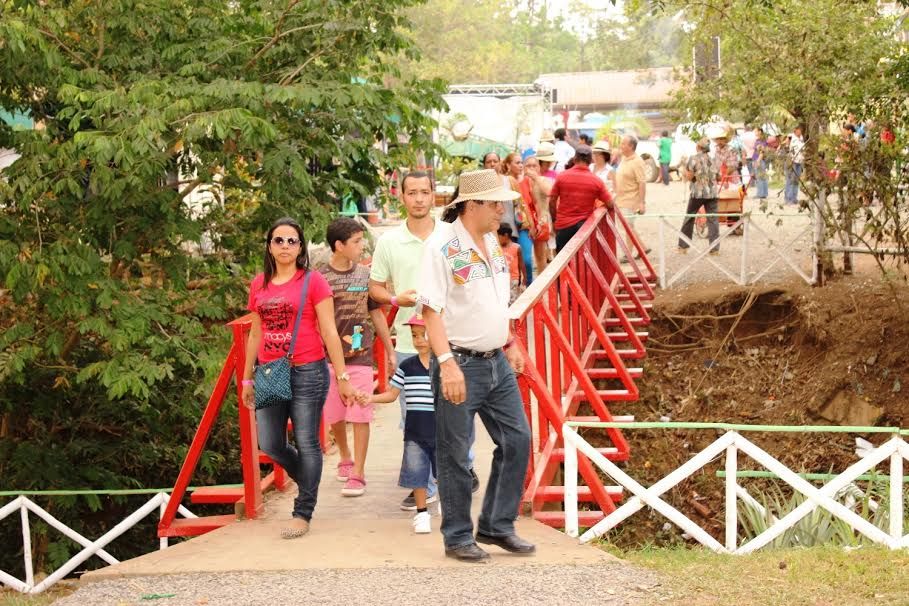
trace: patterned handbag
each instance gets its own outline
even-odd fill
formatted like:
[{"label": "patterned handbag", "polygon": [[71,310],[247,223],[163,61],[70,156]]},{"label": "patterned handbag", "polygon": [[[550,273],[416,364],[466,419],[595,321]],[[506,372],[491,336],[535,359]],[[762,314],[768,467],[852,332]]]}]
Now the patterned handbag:
[{"label": "patterned handbag", "polygon": [[260,409],[288,402],[292,399],[291,382],[291,362],[298,330],[306,300],[311,273],[307,271],[303,284],[301,298],[293,329],[292,337],[287,355],[267,363],[257,365],[254,375],[254,385],[255,409]]}]

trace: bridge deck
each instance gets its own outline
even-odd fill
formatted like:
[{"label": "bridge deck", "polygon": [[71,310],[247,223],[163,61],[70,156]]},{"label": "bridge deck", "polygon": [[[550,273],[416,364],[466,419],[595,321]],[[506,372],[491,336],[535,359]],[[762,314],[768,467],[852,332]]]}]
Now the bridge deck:
[{"label": "bridge deck", "polygon": [[[319,498],[310,533],[303,538],[287,541],[279,537],[280,528],[289,515],[295,487],[284,493],[270,493],[262,519],[241,521],[171,547],[83,575],[84,580],[97,580],[121,577],[203,572],[303,570],[308,569],[466,566],[444,556],[438,515],[433,515],[433,534],[414,536],[410,524],[412,513],[401,511],[398,505],[407,492],[397,486],[402,448],[402,436],[398,427],[399,407],[394,404],[378,407],[373,427],[366,471],[368,486],[366,495],[354,499],[340,496],[341,483],[334,478],[338,454],[326,456]],[[615,562],[615,558],[592,546],[583,546],[559,532],[527,518],[521,518],[518,524],[518,534],[538,544],[538,554],[533,557],[516,557],[490,546],[494,565],[517,566],[555,564],[591,564]],[[482,481],[488,476],[493,444],[478,422],[476,467]],[[478,512],[485,484],[473,500],[474,520]],[[202,512],[205,506],[194,506]]]}]

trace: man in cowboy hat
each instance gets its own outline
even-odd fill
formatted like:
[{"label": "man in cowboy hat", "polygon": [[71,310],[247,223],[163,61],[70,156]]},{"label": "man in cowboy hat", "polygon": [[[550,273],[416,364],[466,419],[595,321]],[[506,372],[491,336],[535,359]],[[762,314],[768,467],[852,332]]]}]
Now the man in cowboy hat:
[{"label": "man in cowboy hat", "polygon": [[[503,215],[503,205],[521,194],[505,188],[493,169],[463,172],[459,181],[459,196],[449,205],[456,217],[431,236],[423,256],[418,289],[418,313],[422,313],[435,359],[431,367],[431,382],[435,399],[437,469],[443,516],[441,527],[446,555],[461,561],[480,562],[490,557],[477,543],[495,545],[509,552],[530,555],[536,547],[516,536],[514,522],[517,515],[529,456],[530,433],[515,375],[523,371],[524,360],[513,344],[507,312],[510,290],[510,271],[495,235]],[[468,452],[475,413],[479,415],[496,447],[475,537],[471,513],[471,476],[469,471]]]}]

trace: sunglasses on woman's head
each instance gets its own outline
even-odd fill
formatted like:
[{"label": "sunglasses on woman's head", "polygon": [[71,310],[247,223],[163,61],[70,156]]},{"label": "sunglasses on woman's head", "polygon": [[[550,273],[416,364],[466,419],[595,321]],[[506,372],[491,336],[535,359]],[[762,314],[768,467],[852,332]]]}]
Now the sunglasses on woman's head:
[{"label": "sunglasses on woman's head", "polygon": [[276,236],[271,239],[272,243],[279,246],[283,246],[285,243],[289,246],[293,247],[300,243],[300,239],[293,237],[286,237]]}]

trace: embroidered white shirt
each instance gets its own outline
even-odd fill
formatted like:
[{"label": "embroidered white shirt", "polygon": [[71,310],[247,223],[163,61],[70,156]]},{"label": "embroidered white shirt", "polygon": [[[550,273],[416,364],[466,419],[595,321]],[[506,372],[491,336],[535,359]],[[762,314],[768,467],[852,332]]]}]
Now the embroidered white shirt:
[{"label": "embroidered white shirt", "polygon": [[504,346],[508,339],[509,323],[507,314],[510,292],[510,273],[506,259],[493,231],[483,236],[490,259],[485,259],[459,218],[453,224],[443,224],[428,240],[424,251],[418,285],[417,313],[422,313],[422,307],[427,306],[442,315],[450,344],[478,351],[489,351]]}]

